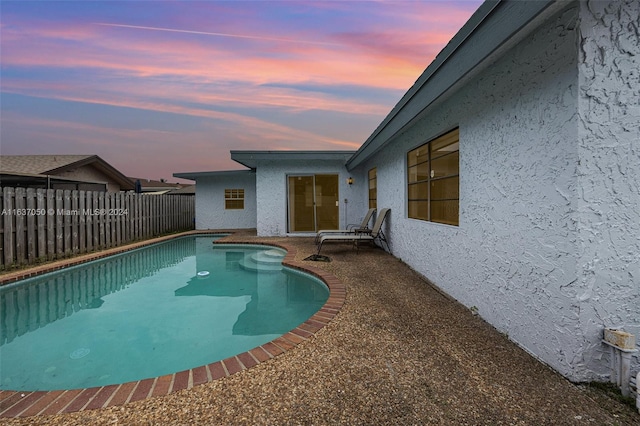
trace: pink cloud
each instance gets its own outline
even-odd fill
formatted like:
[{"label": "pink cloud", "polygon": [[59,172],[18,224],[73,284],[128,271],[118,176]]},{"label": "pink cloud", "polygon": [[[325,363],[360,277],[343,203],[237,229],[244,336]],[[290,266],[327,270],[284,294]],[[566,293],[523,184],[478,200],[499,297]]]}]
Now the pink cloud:
[{"label": "pink cloud", "polygon": [[[18,149],[2,149],[6,155],[19,154],[97,154],[125,174],[155,179],[164,178],[170,180],[173,173],[191,171],[243,169],[229,158],[229,151],[241,145],[245,149],[263,149],[265,141],[274,145],[274,149],[300,149],[295,146],[301,141],[307,142],[316,149],[356,149],[355,144],[327,138],[321,138],[303,131],[276,126],[266,123],[251,126],[247,132],[237,133],[237,125],[223,125],[190,131],[171,132],[148,129],[122,129],[55,120],[45,120],[11,114],[7,117],[3,117],[3,126],[8,126],[8,131],[22,133],[16,137],[40,142],[28,147],[28,152]],[[188,141],[188,149],[185,149],[184,141]],[[144,161],[145,158],[153,158],[153,161]]]},{"label": "pink cloud", "polygon": [[[405,53],[418,51],[415,46],[403,46],[383,34],[339,35],[341,47],[318,45],[304,46],[300,44],[277,42],[278,58],[256,56],[242,57],[223,47],[179,39],[168,41],[143,38],[123,40],[118,28],[97,28],[86,26],[72,30],[47,27],[39,29],[39,33],[22,40],[19,49],[5,48],[3,60],[12,65],[24,66],[102,69],[106,72],[143,77],[178,75],[184,78],[195,78],[202,82],[228,80],[257,84],[273,82],[299,82],[341,85],[354,84],[379,88],[402,89],[412,82],[407,80],[407,75],[411,75],[414,80],[428,58]],[[68,49],[63,43],[70,40],[80,41]],[[376,65],[388,63],[383,76]],[[263,38],[278,41],[279,37],[264,36]],[[63,62],[60,56],[61,51],[65,52]],[[406,51],[398,51],[398,46]]]},{"label": "pink cloud", "polygon": [[[40,119],[3,112],[2,122],[15,136],[15,141],[48,141],[38,146],[61,153],[96,153],[127,173],[153,178],[169,178],[171,173],[187,171],[238,168],[229,158],[229,149],[300,149],[312,146],[316,149],[357,149],[368,134],[361,130],[326,132],[296,127],[296,114],[317,111],[372,120],[372,129],[391,109],[389,98],[349,96],[338,91],[345,87],[400,96],[415,80],[469,14],[475,3],[457,3],[407,2],[372,3],[372,12],[363,18],[351,13],[354,5],[347,2],[308,2],[292,3],[309,13],[322,9],[344,13],[351,21],[327,29],[301,25],[279,26],[267,20],[254,8],[238,8],[222,2],[198,2],[200,14],[174,16],[168,24],[149,24],[151,18],[146,16],[103,25],[90,24],[96,19],[78,23],[39,19],[23,22],[17,17],[2,16],[2,62],[5,69],[28,69],[30,76],[42,71],[43,79],[31,78],[16,73],[1,81],[2,92],[45,98],[127,108],[201,118],[198,129],[163,132],[152,129],[119,129],[72,122]],[[155,152],[153,163],[138,161],[150,152]],[[271,120],[265,111],[291,119]],[[183,149],[188,140],[189,150]]]}]

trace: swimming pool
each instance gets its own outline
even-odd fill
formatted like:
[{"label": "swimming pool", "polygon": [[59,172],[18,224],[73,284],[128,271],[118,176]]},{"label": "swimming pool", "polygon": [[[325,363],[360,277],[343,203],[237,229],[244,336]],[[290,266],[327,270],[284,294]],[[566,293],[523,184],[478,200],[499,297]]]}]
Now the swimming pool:
[{"label": "swimming pool", "polygon": [[47,390],[95,387],[155,377],[211,363],[245,351],[270,341],[292,329],[318,311],[328,299],[329,291],[325,284],[315,277],[282,267],[283,250],[267,246],[212,244],[212,236],[190,236],[177,239],[23,281],[0,289],[0,389],[23,390]]}]

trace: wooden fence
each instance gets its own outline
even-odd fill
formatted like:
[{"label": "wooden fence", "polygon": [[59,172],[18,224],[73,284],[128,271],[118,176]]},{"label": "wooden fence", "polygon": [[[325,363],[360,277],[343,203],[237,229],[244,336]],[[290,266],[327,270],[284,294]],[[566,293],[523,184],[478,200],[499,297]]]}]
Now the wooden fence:
[{"label": "wooden fence", "polygon": [[129,193],[111,193],[90,191],[12,188],[2,188],[0,228],[0,268],[5,269],[12,266],[30,264],[115,247],[132,242],[151,238],[168,233],[194,229],[195,201],[193,196],[167,195],[152,195]]}]

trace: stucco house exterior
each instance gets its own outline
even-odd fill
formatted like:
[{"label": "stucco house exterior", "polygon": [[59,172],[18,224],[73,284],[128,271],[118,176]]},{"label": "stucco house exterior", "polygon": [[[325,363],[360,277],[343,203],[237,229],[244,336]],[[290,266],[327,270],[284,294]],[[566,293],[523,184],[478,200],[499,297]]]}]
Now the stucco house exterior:
[{"label": "stucco house exterior", "polygon": [[[305,207],[337,201],[337,225],[359,222],[369,205],[392,208],[385,229],[392,253],[455,299],[473,310],[523,348],[572,381],[606,380],[610,372],[610,351],[601,341],[604,327],[619,328],[640,337],[640,8],[639,1],[486,1],[429,66],[357,152],[232,151],[230,157],[249,168],[241,171],[174,174],[196,181],[196,225],[197,229],[255,228],[260,236],[306,235],[323,226],[298,224],[292,216]],[[224,209],[229,189],[243,189],[244,211]],[[632,359],[632,371],[638,372],[640,365],[636,352]],[[317,197],[318,185],[322,194],[338,194],[321,200]]]}]

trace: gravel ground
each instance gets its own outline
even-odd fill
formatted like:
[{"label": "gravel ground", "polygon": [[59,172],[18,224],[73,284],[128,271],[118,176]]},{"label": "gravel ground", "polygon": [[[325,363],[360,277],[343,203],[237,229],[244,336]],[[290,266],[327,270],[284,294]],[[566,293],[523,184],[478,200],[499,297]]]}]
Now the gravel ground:
[{"label": "gravel ground", "polygon": [[[117,407],[68,414],[1,420],[6,425],[192,425],[299,425],[426,425],[640,425],[640,415],[632,408],[591,387],[572,384],[536,360],[463,306],[443,295],[401,261],[377,248],[364,247],[357,253],[347,245],[334,244],[323,247],[323,253],[331,257],[332,262],[308,262],[316,267],[327,270],[344,282],[347,289],[346,303],[334,320],[311,338],[282,355],[226,378],[186,390]],[[298,249],[296,259],[301,261],[315,250],[312,238],[268,238],[263,240],[285,243]],[[255,237],[238,235],[230,238],[252,241]]]}]

